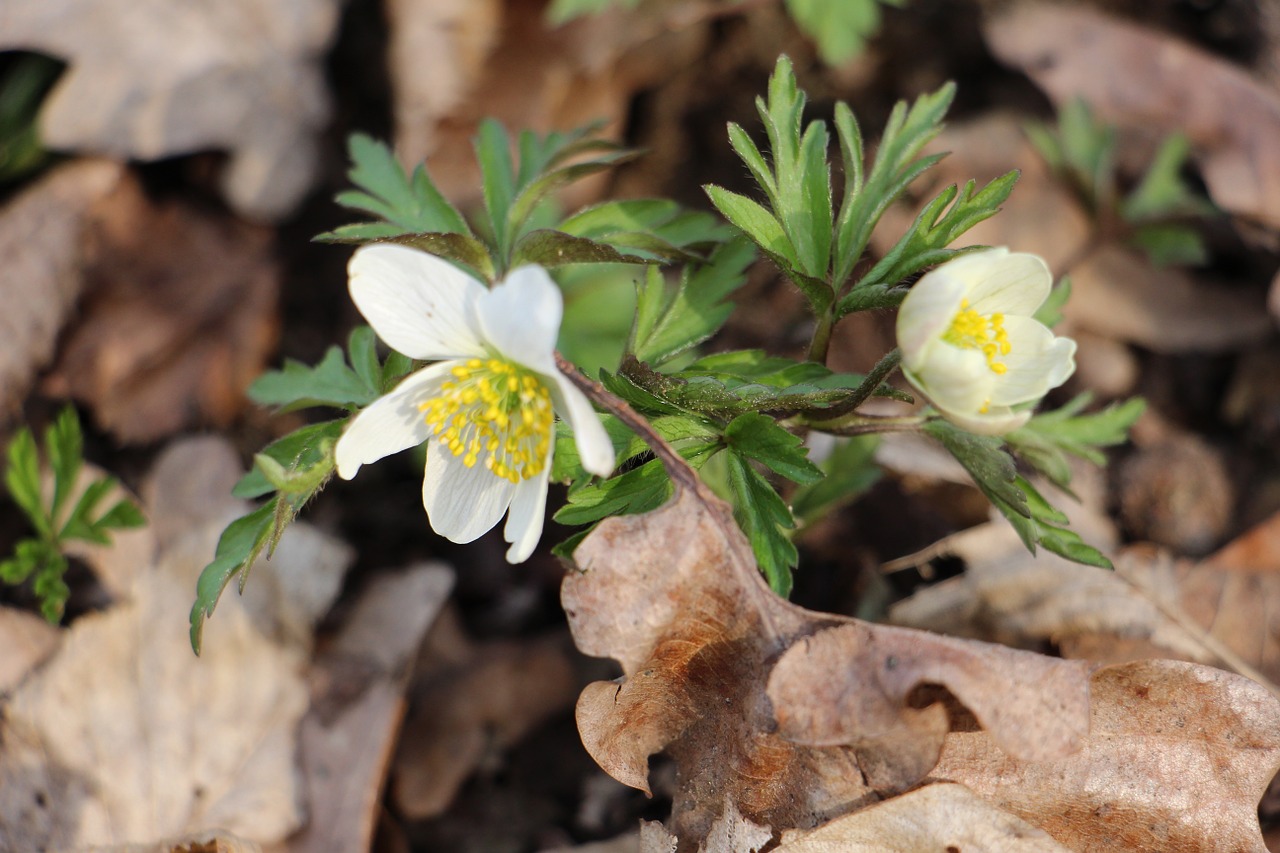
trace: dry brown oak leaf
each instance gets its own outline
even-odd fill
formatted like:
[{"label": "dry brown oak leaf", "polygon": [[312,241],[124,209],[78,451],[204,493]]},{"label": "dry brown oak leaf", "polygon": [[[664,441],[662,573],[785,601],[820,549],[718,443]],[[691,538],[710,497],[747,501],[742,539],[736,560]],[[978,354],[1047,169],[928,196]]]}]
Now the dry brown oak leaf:
[{"label": "dry brown oak leaf", "polygon": [[101,200],[85,230],[82,258],[85,291],[78,320],[65,334],[57,362],[43,389],[50,394],[71,396],[89,405],[98,423],[123,442],[148,442],[192,426],[227,425],[246,403],[244,391],[262,369],[277,340],[276,299],[281,271],[273,255],[271,230],[205,211],[175,200],[157,202],[148,198],[136,179],[121,180],[109,197]]},{"label": "dry brown oak leaf", "polygon": [[1241,68],[1158,31],[1111,17],[1082,4],[1012,3],[1012,12],[992,18],[984,27],[985,36],[997,58],[1028,73],[1059,105],[1082,97],[1104,121],[1166,134],[1181,130],[1190,139],[1212,199],[1224,209],[1273,229],[1280,228],[1280,148],[1274,142],[1280,135],[1280,95]]},{"label": "dry brown oak leaf", "polygon": [[54,353],[55,342],[82,289],[81,258],[83,247],[82,234],[96,204],[111,193],[124,172],[123,166],[104,160],[80,160],[58,167],[10,200],[0,211],[0,257],[5,258],[5,272],[0,281],[0,383],[0,418],[16,414],[38,371],[47,365]]},{"label": "dry brown oak leaf", "polygon": [[166,0],[134,0],[124,4],[105,0],[6,0],[0,4],[0,49],[36,50],[67,62],[68,68],[50,95],[40,117],[41,138],[51,148],[98,153],[124,159],[150,160],[208,150],[227,150],[231,156],[223,177],[223,190],[232,207],[246,215],[273,221],[289,213],[312,185],[317,163],[317,135],[330,115],[321,62],[336,29],[341,0],[225,0],[177,3]]},{"label": "dry brown oak leaf", "polygon": [[592,757],[615,779],[648,792],[648,757],[664,750],[676,761],[679,776],[670,829],[688,850],[705,840],[730,801],[744,819],[778,833],[786,829],[809,828],[914,786],[933,769],[950,726],[943,703],[913,703],[921,685],[944,686],[985,726],[1003,751],[1030,762],[1064,757],[1080,747],[1088,732],[1088,665],[991,645],[805,611],[770,592],[728,507],[684,470],[672,501],[652,513],[605,520],[575,551],[578,568],[563,581],[562,600],[578,647],[587,654],[618,659],[625,675],[619,683],[591,683],[578,700],[577,719],[582,739]]},{"label": "dry brown oak leaf", "polygon": [[962,783],[993,804],[1034,824],[1076,853],[1199,851],[1266,852],[1257,817],[1257,804],[1280,764],[1280,702],[1257,682],[1215,669],[1178,661],[1148,660],[1106,667],[1094,673],[1090,735],[1083,749],[1059,760],[1024,762],[997,748],[985,731],[951,733],[933,777]]},{"label": "dry brown oak leaf", "polygon": [[[218,440],[198,439],[177,444],[163,454],[146,488],[152,526],[118,534],[112,547],[94,553],[89,559],[128,561],[102,574],[116,579],[121,599],[108,609],[80,617],[66,630],[59,650],[9,695],[0,724],[0,850],[73,850],[121,844],[151,844],[188,833],[219,829],[264,845],[282,840],[302,823],[302,781],[296,767],[298,727],[309,702],[303,675],[310,647],[278,635],[276,619],[261,620],[239,595],[224,596],[199,659],[193,656],[186,633],[195,580],[238,504],[222,489],[198,488],[222,479],[218,471],[227,464],[238,467],[234,452]],[[329,537],[329,555],[305,549],[307,563],[350,562],[351,553]],[[272,561],[277,564],[299,558],[286,535]]]}]

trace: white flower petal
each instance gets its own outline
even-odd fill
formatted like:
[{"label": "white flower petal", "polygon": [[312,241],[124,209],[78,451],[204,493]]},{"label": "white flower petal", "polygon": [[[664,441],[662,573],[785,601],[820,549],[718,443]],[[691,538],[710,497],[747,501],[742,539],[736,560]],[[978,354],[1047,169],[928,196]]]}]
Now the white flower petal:
[{"label": "white flower petal", "polygon": [[1006,406],[1040,399],[1050,390],[1062,384],[1074,370],[1075,341],[1064,337],[1055,337],[1051,331],[1037,321],[1024,317],[1010,316],[1005,319],[1005,327],[1012,350],[1005,360],[1009,372],[997,378],[991,401],[993,405]]},{"label": "white flower petal", "polygon": [[365,408],[354,418],[336,444],[335,457],[338,475],[345,479],[353,478],[361,466],[419,444],[431,435],[431,431],[417,405],[437,392],[456,362],[448,361],[429,366],[408,376],[394,389]]},{"label": "white flower petal", "polygon": [[505,357],[542,373],[555,371],[554,350],[563,313],[563,298],[559,288],[542,267],[530,265],[512,270],[503,280],[481,296],[476,305],[476,314],[481,332],[487,342]]},{"label": "white flower petal", "polygon": [[1026,253],[1009,253],[1004,249],[993,249],[962,256],[942,267],[968,283],[967,296],[971,308],[981,314],[1003,313],[1007,315],[1031,316],[1048,297],[1052,286],[1052,276],[1045,261],[1037,255]]},{"label": "white flower petal", "polygon": [[456,456],[436,441],[430,441],[428,445],[423,487],[423,503],[433,530],[453,542],[466,543],[473,541],[496,525],[511,503],[517,486],[496,476],[481,464],[469,468],[464,465],[462,457]]},{"label": "white flower petal", "polygon": [[1008,407],[992,406],[984,413],[962,413],[939,410],[947,420],[962,428],[974,433],[984,435],[1000,435],[1011,431],[1025,424],[1032,415],[1031,411],[1016,412]]},{"label": "white flower petal", "polygon": [[549,452],[545,467],[537,476],[516,485],[504,531],[504,537],[511,545],[506,554],[507,561],[514,564],[524,562],[533,552],[540,539],[543,529],[548,485],[552,459]]},{"label": "white flower petal", "polygon": [[615,458],[614,449],[602,422],[585,396],[558,369],[546,376],[553,381],[549,388],[554,409],[568,424],[573,433],[583,468],[590,473],[602,477],[608,476],[613,470]]},{"label": "white flower petal", "polygon": [[930,350],[947,330],[954,318],[964,297],[966,285],[962,279],[947,274],[945,265],[921,278],[902,301],[897,318],[896,334],[905,367],[911,370],[917,370],[928,357]]},{"label": "white flower petal", "polygon": [[412,358],[427,360],[464,357],[482,357],[487,354],[472,318],[472,305],[488,292],[482,284],[440,258],[411,248],[390,244],[374,244],[357,249],[349,264],[349,290],[354,303],[381,339],[394,349]]},{"label": "white flower petal", "polygon": [[916,371],[904,370],[904,375],[940,409],[962,412],[976,412],[991,399],[997,376],[989,369],[984,355],[979,350],[963,349],[944,342],[930,349],[930,359]]}]

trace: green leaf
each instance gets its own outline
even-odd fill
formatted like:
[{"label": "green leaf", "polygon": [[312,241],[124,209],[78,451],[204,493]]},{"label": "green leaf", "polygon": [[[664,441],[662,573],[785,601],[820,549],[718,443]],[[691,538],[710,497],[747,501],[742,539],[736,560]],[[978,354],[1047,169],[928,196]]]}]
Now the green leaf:
[{"label": "green leaf", "polygon": [[801,439],[780,426],[772,418],[756,413],[747,413],[736,418],[725,428],[724,437],[729,448],[741,455],[760,462],[776,473],[802,485],[812,484],[824,478],[823,472],[810,461]]},{"label": "green leaf", "polygon": [[[610,516],[646,512],[656,508],[666,501],[672,493],[672,486],[660,459],[652,459],[639,467],[598,483],[583,486],[570,491],[566,505],[556,512],[553,520],[566,525],[590,524]],[[678,449],[679,454],[696,469],[712,454],[721,448],[718,442],[693,442]]]},{"label": "green leaf", "polygon": [[1091,403],[1092,396],[1086,393],[1078,396],[1060,409],[1037,414],[1024,426],[1008,434],[1006,438],[1012,448],[1024,459],[1060,488],[1068,489],[1071,477],[1066,455],[1070,454],[1097,464],[1104,464],[1106,459],[1097,449],[1127,442],[1129,430],[1145,409],[1145,400],[1133,398],[1094,413],[1078,414]]},{"label": "green leaf", "polygon": [[669,262],[705,262],[705,258],[692,254],[696,250],[710,249],[734,236],[734,231],[711,214],[685,210],[676,202],[663,199],[634,199],[606,202],[586,209],[563,221],[558,227],[561,231],[610,245],[622,252]]},{"label": "green leaf", "polygon": [[[340,437],[347,422],[345,418],[303,427],[277,440],[266,447],[258,456],[266,457],[286,470],[307,471],[326,463],[331,471],[333,466],[332,453],[333,444]],[[279,487],[269,480],[260,466],[256,465],[240,479],[232,489],[233,496],[245,499],[253,499],[270,493]]]},{"label": "green leaf", "polygon": [[118,485],[114,478],[108,477],[92,482],[82,493],[57,536],[58,541],[77,539],[103,545],[110,544],[110,539],[104,531],[99,530],[92,519],[97,506],[108,493]]},{"label": "green leaf", "polygon": [[1147,224],[1136,229],[1130,241],[1144,252],[1153,265],[1161,267],[1176,266],[1203,266],[1209,262],[1208,248],[1201,234],[1192,226],[1170,223],[1166,224]]},{"label": "green leaf", "polygon": [[653,364],[661,364],[707,339],[720,329],[732,311],[733,305],[723,300],[746,282],[746,270],[755,257],[752,247],[746,240],[739,239],[726,242],[714,252],[707,264],[683,270],[678,284],[670,292],[661,273],[651,269],[643,283],[638,286],[636,318],[630,340],[630,349],[640,360]]},{"label": "green leaf", "polygon": [[511,157],[509,137],[504,127],[494,119],[486,119],[481,122],[475,142],[475,151],[482,178],[482,186],[487,223],[499,256],[504,258],[509,256],[511,226],[510,219],[511,206],[516,194],[516,177]]},{"label": "green leaf", "polygon": [[95,526],[100,529],[124,529],[145,526],[146,519],[141,510],[132,500],[122,499],[114,505],[95,522]]},{"label": "green leaf", "polygon": [[1078,98],[1065,103],[1059,110],[1057,127],[1053,128],[1040,124],[1032,124],[1027,127],[1028,137],[1053,169],[1074,184],[1085,203],[1095,212],[1110,211],[1115,195],[1115,169],[1114,165],[1115,133],[1114,128],[1097,121],[1086,103]]},{"label": "green leaf", "polygon": [[817,42],[819,56],[829,65],[838,65],[860,54],[864,50],[866,41],[878,31],[881,21],[880,4],[900,6],[905,0],[786,0],[787,9],[801,31]]},{"label": "green leaf", "polygon": [[1003,442],[999,437],[975,435],[952,425],[944,420],[930,420],[923,427],[924,431],[939,441],[968,472],[980,490],[1007,516],[1011,512],[1026,519],[1031,517],[1024,492],[1016,485],[1017,473],[1012,457],[1003,449]]},{"label": "green leaf", "polygon": [[50,624],[57,624],[61,619],[70,591],[63,578],[68,567],[67,559],[55,550],[50,553],[49,560],[39,567],[35,573],[33,583],[33,589],[40,602],[41,613]]},{"label": "green leaf", "polygon": [[1174,133],[1164,139],[1138,186],[1126,197],[1119,208],[1123,217],[1130,224],[1140,224],[1173,217],[1200,217],[1214,215],[1217,211],[1210,201],[1195,192],[1183,178],[1182,172],[1190,153],[1190,143],[1183,133]]},{"label": "green leaf", "polygon": [[363,324],[354,328],[348,337],[347,354],[349,362],[360,381],[370,388],[381,388],[381,365],[376,348],[377,338],[371,327]]},{"label": "green leaf", "polygon": [[945,261],[961,253],[978,247],[956,250],[947,247],[971,227],[995,214],[1011,192],[1019,174],[1012,171],[987,184],[981,191],[975,193],[976,182],[970,180],[961,191],[954,185],[947,188],[928,204],[901,238],[859,281],[855,289],[867,286],[892,286],[922,269]]},{"label": "green leaf", "polygon": [[380,389],[368,384],[357,371],[348,366],[341,348],[334,346],[329,348],[320,363],[313,368],[297,361],[287,360],[282,370],[266,372],[249,387],[249,397],[261,405],[274,405],[286,410],[322,405],[343,408],[366,405],[379,396]]},{"label": "green leaf", "polygon": [[538,264],[545,267],[553,267],[570,264],[604,263],[651,264],[654,260],[635,254],[625,254],[613,246],[551,229],[538,229],[527,234],[517,243],[513,253],[513,266],[528,263]]},{"label": "green leaf", "polygon": [[867,435],[840,441],[825,460],[819,466],[826,476],[822,480],[796,490],[792,497],[792,509],[795,516],[805,525],[811,524],[836,509],[851,502],[878,482],[883,472],[873,457],[879,444],[879,436]]},{"label": "green leaf", "polygon": [[16,182],[42,167],[50,157],[49,153],[42,143],[38,127],[38,115],[46,97],[65,67],[65,63],[40,54],[30,53],[17,55],[11,54],[0,81],[0,183]]},{"label": "green leaf", "polygon": [[249,566],[266,545],[272,532],[277,501],[273,499],[250,513],[232,522],[223,532],[216,547],[214,560],[203,569],[197,582],[196,598],[190,616],[190,638],[193,649],[198,656],[201,649],[203,624],[206,618],[212,615],[222,592],[234,576]]},{"label": "green leaf", "polygon": [[[1113,568],[1110,560],[1096,549],[1084,542],[1078,534],[1066,528],[1068,518],[1049,504],[1047,500],[1024,478],[1019,477],[1017,483],[1026,496],[1031,512],[1031,519],[1021,521],[1032,529],[1023,539],[1031,538],[1037,544],[1058,555],[1075,562],[1107,569]],[[1034,553],[1034,547],[1029,545],[1029,549]]]},{"label": "green leaf", "polygon": [[424,232],[422,233],[406,233],[382,238],[376,241],[410,247],[435,255],[460,264],[477,277],[487,281],[493,281],[495,276],[495,267],[494,260],[488,248],[479,240],[467,234],[443,232]]},{"label": "green leaf", "polygon": [[42,537],[51,537],[53,522],[44,506],[40,489],[39,458],[34,438],[29,428],[23,427],[15,435],[8,445],[5,478],[6,487],[11,497],[28,518]]},{"label": "green leaf", "polygon": [[[865,180],[859,188],[856,181],[847,186],[835,227],[835,260],[832,280],[839,289],[865,251],[872,233],[882,214],[921,173],[940,159],[941,155],[916,158],[921,149],[940,132],[943,119],[954,97],[955,83],[948,83],[935,92],[921,95],[909,109],[904,101],[896,104],[890,116],[870,170],[865,170]],[[842,119],[843,111],[837,111],[837,129],[841,135],[841,148],[847,174],[862,175],[863,169],[851,161],[862,157],[861,137],[851,115]]]},{"label": "green leaf", "polygon": [[54,476],[54,492],[49,514],[51,519],[57,519],[75,483],[83,462],[83,438],[79,421],[74,408],[69,406],[63,409],[45,434],[45,447]]},{"label": "green leaf", "polygon": [[367,240],[407,233],[443,232],[470,233],[465,221],[436,188],[423,166],[419,165],[411,175],[407,175],[388,146],[363,134],[353,134],[347,143],[352,164],[348,177],[360,190],[340,193],[336,200],[341,206],[373,214],[385,221],[347,226],[317,237],[321,241],[340,241]]},{"label": "green leaf", "polygon": [[794,528],[794,520],[789,509],[769,483],[753,469],[746,457],[732,451],[727,456],[730,487],[733,497],[735,518],[747,537],[760,568],[771,588],[781,597],[789,596],[793,583],[791,570],[798,562],[798,552],[783,530]]}]

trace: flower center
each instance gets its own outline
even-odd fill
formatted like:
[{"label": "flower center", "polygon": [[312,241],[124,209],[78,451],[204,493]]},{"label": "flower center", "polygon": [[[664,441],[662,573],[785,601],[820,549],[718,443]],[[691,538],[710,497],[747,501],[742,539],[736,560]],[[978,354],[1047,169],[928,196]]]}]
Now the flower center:
[{"label": "flower center", "polygon": [[961,302],[959,311],[942,337],[944,341],[961,348],[982,350],[991,371],[999,375],[1005,374],[1009,367],[999,359],[1010,354],[1012,347],[1003,324],[1004,318],[1002,313],[983,315],[968,307],[970,302],[966,299]]},{"label": "flower center", "polygon": [[537,475],[545,468],[550,448],[554,416],[549,392],[537,374],[501,358],[469,359],[452,368],[452,380],[444,382],[438,395],[418,405],[441,444],[456,456],[462,456],[464,465],[473,468],[483,456],[485,468],[514,484]]}]

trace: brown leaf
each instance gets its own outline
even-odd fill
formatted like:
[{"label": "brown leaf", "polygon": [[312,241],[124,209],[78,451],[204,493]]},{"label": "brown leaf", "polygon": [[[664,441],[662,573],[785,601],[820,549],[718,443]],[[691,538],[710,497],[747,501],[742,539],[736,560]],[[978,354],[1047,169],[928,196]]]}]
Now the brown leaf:
[{"label": "brown leaf", "polygon": [[[389,5],[391,67],[396,119],[396,149],[403,163],[413,164],[429,157],[432,175],[445,195],[462,204],[479,200],[481,184],[471,142],[483,117],[498,117],[509,129],[566,130],[597,120],[604,120],[611,134],[621,134],[634,92],[669,75],[670,69],[690,62],[705,45],[707,28],[695,22],[714,7],[703,0],[675,4],[655,3],[583,17],[556,29],[545,21],[546,3],[539,0],[395,0]],[[598,194],[605,178],[601,176],[573,185],[567,207],[582,205]]]},{"label": "brown leaf", "polygon": [[244,407],[244,389],[261,370],[274,345],[279,272],[271,254],[271,232],[197,210],[175,201],[151,203],[135,180],[124,183],[99,210],[88,239],[85,274],[89,290],[79,322],[69,331],[47,391],[73,396],[91,406],[99,423],[125,442],[151,441],[192,425],[225,425]]},{"label": "brown leaf", "polygon": [[1072,293],[1062,312],[1071,323],[1100,335],[1165,353],[1192,351],[1235,351],[1256,344],[1271,334],[1272,321],[1262,309],[1264,298],[1262,291],[1201,281],[1182,270],[1154,267],[1135,251],[1118,245],[1104,244],[1071,269]]},{"label": "brown leaf", "polygon": [[380,794],[404,711],[404,689],[411,660],[453,586],[453,572],[440,564],[422,564],[397,575],[382,575],[365,590],[339,635],[314,665],[312,679],[319,691],[300,731],[301,761],[307,789],[308,817],[306,828],[288,842],[291,853],[321,853],[371,849],[380,808]]},{"label": "brown leaf", "polygon": [[1033,763],[1019,760],[997,749],[984,731],[950,733],[934,778],[961,782],[998,807],[1017,814],[1074,851],[1264,850],[1256,813],[1258,801],[1280,764],[1280,703],[1262,687],[1245,678],[1206,667],[1174,661],[1144,661],[1099,669],[1092,678],[1092,712],[1087,743],[1078,753],[1056,760]]},{"label": "brown leaf", "polygon": [[45,0],[35,3],[6,3],[0,47],[41,51],[68,62],[69,68],[53,90],[41,116],[41,139],[55,149],[98,152],[122,159],[151,160],[211,149],[228,150],[232,155],[223,178],[223,191],[237,211],[271,220],[288,214],[311,186],[316,168],[316,135],[328,120],[329,106],[320,63],[336,27],[340,3],[335,0],[231,0],[212,4],[173,4],[163,0],[139,0],[122,7],[107,0]]},{"label": "brown leaf", "polygon": [[1274,143],[1280,136],[1280,101],[1275,92],[1238,67],[1162,33],[1106,15],[1086,5],[1019,3],[984,26],[987,41],[998,58],[1025,71],[1060,105],[1080,96],[1106,121],[1161,134],[1182,130],[1190,139],[1210,193],[1220,207],[1275,229],[1280,228],[1280,150]]},{"label": "brown leaf", "polygon": [[31,671],[55,652],[61,641],[62,631],[56,626],[33,614],[10,607],[0,607],[0,648],[5,652],[0,657],[0,694],[7,693],[19,684]]},{"label": "brown leaf", "polygon": [[891,608],[893,622],[1034,649],[1053,643],[1068,657],[1115,663],[1150,657],[1167,657],[1222,666],[1280,684],[1280,541],[1280,518],[1278,514],[1202,561],[1175,560],[1148,546],[1132,546],[1115,556],[1116,572],[1073,564],[1045,551],[1032,557],[1002,520],[951,536],[936,553],[951,553],[965,560],[966,574],[920,591]]},{"label": "brown leaf", "polygon": [[[706,839],[729,801],[745,819],[773,830],[813,826],[884,794],[907,789],[929,772],[948,726],[943,706],[912,707],[911,699],[926,678],[975,703],[1009,749],[1059,756],[1079,743],[1087,715],[1086,670],[1080,663],[1037,661],[1025,653],[809,612],[775,597],[760,577],[749,547],[724,504],[697,485],[681,486],[672,502],[652,513],[605,520],[579,547],[574,557],[582,570],[565,578],[561,597],[578,645],[585,653],[620,660],[626,677],[621,683],[594,683],[584,690],[578,704],[579,729],[587,749],[604,769],[622,782],[647,791],[647,757],[664,749],[675,759],[680,775],[671,828],[686,846]],[[1038,702],[996,709],[982,696],[1029,695],[1046,675],[1053,680]],[[838,696],[840,713],[824,713]],[[1044,715],[1046,704],[1059,713]]]},{"label": "brown leaf", "polygon": [[406,722],[392,772],[393,793],[399,810],[415,820],[435,816],[447,809],[460,787],[491,751],[506,749],[556,713],[569,710],[579,683],[569,658],[566,638],[554,633],[533,642],[497,642],[477,648],[466,660],[437,672],[413,693],[413,708]]},{"label": "brown leaf", "polygon": [[[171,447],[149,486],[150,516],[173,536],[162,544],[150,528],[132,533],[153,538],[142,562],[105,573],[119,581],[124,599],[111,609],[81,617],[66,630],[61,649],[13,693],[0,726],[0,849],[70,849],[93,845],[148,843],[215,828],[264,844],[281,840],[301,823],[299,780],[294,766],[298,725],[308,703],[302,675],[306,649],[277,642],[257,626],[239,596],[224,596],[201,658],[191,654],[186,623],[196,577],[211,555],[231,501],[223,492],[206,492],[202,512],[190,504],[189,478],[199,479],[222,459],[237,464],[224,445],[204,439]],[[179,535],[164,519],[170,505],[205,521]],[[276,552],[276,562],[292,559],[287,539]],[[109,551],[96,553],[91,559],[115,559]]]},{"label": "brown leaf", "polygon": [[0,417],[10,417],[21,404],[36,374],[53,356],[55,341],[82,288],[81,264],[82,234],[94,204],[109,194],[124,173],[120,165],[102,160],[82,160],[59,167],[14,198],[0,212],[0,256],[5,257],[5,275],[0,278],[0,303],[6,307],[0,317]]},{"label": "brown leaf", "polygon": [[961,785],[942,783],[927,786],[836,819],[812,831],[788,833],[775,853],[921,853],[925,851],[1001,851],[1005,853],[1067,853],[1067,848],[1054,841],[1052,837],[1018,817],[995,807]]}]

